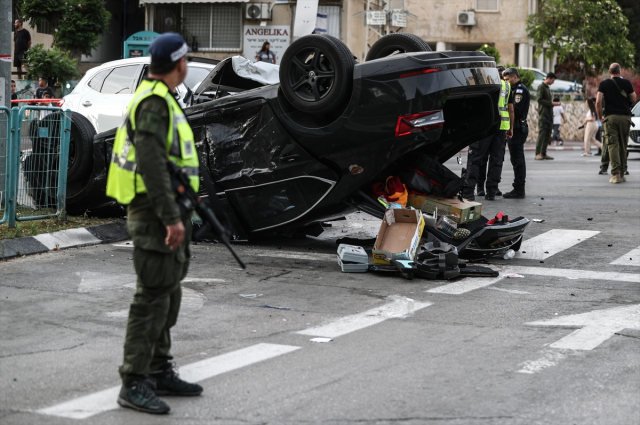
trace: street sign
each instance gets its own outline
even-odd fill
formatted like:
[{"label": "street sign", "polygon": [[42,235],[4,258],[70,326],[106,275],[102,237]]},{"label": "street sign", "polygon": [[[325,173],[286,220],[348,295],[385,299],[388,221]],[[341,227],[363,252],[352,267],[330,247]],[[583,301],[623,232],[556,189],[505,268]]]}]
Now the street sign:
[{"label": "street sign", "polygon": [[616,333],[626,328],[635,329],[640,330],[640,304],[618,307],[602,310],[597,310],[586,313],[559,317],[549,320],[538,321],[526,323],[527,325],[536,326],[569,327],[579,327],[579,329],[550,345],[551,348],[581,350],[592,350],[608,339]]},{"label": "street sign", "polygon": [[367,11],[366,17],[366,21],[367,25],[386,25],[386,12],[384,11]]},{"label": "street sign", "polygon": [[403,12],[398,11],[394,11],[392,14],[392,26],[399,27],[403,27],[403,28],[407,26],[407,14]]}]

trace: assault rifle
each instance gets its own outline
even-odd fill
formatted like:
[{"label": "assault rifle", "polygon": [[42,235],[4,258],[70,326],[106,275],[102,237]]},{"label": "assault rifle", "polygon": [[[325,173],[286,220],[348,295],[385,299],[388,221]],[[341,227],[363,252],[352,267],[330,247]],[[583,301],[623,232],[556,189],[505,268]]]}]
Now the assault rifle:
[{"label": "assault rifle", "polygon": [[[217,198],[214,190],[209,188],[213,185],[208,179],[209,177],[205,170],[201,169],[206,187],[215,215],[203,200],[193,189],[190,184],[189,177],[181,168],[171,161],[167,161],[167,165],[171,178],[172,189],[177,195],[176,200],[180,208],[182,217],[194,210],[203,221],[203,224],[194,236],[197,239],[210,229],[216,234],[217,239],[221,240],[242,268],[245,269],[246,265],[239,257],[230,244],[229,239],[232,229],[228,218]],[[226,223],[224,227],[221,223],[221,220]]]}]

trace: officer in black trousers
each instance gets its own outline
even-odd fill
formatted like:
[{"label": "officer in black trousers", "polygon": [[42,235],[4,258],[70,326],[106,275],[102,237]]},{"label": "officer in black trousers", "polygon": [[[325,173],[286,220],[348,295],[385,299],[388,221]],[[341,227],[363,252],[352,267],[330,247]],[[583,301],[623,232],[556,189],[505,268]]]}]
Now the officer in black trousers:
[{"label": "officer in black trousers", "polygon": [[528,90],[519,77],[519,71],[515,68],[511,67],[503,71],[503,77],[511,86],[510,103],[514,104],[514,129],[512,138],[507,140],[512,165],[514,169],[514,176],[513,191],[502,194],[504,199],[521,199],[525,198],[525,190],[526,168],[524,150],[524,145],[528,135],[528,130],[527,119],[530,103],[530,95]]}]

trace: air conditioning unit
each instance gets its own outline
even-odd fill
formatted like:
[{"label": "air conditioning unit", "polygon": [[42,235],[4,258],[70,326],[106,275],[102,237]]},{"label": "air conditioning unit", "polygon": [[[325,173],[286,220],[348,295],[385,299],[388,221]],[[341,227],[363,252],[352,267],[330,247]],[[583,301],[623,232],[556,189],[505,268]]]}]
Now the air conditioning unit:
[{"label": "air conditioning unit", "polygon": [[475,12],[471,11],[466,11],[462,12],[458,12],[457,17],[457,25],[464,26],[475,26],[476,24],[475,16]]},{"label": "air conditioning unit", "polygon": [[248,3],[246,9],[246,13],[245,18],[248,20],[271,20],[269,9],[270,3]]}]

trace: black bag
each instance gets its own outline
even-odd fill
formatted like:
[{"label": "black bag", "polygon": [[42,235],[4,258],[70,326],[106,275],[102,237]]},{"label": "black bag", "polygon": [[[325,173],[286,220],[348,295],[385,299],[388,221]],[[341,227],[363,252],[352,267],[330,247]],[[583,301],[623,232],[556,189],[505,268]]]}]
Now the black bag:
[{"label": "black bag", "polygon": [[399,176],[403,182],[409,188],[419,192],[425,192],[434,196],[449,198],[455,197],[462,189],[464,185],[464,178],[458,176],[436,160],[427,155],[418,152],[414,153],[402,163],[402,171]]}]

